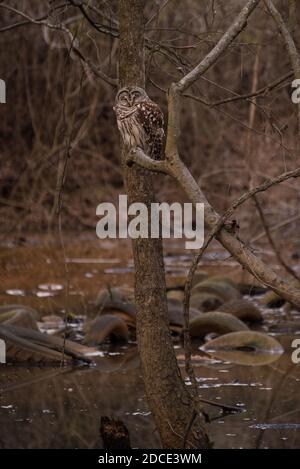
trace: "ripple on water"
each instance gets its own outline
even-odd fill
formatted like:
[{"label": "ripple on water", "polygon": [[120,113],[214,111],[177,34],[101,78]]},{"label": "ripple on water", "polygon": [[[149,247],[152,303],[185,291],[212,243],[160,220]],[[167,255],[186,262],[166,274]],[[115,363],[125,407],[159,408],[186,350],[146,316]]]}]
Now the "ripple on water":
[{"label": "ripple on water", "polygon": [[38,287],[40,290],[51,291],[58,291],[63,290],[64,286],[60,284],[47,283],[45,284],[39,284]]},{"label": "ripple on water", "polygon": [[52,297],[56,295],[56,293],[55,292],[47,291],[38,291],[34,294],[38,297],[41,298]]},{"label": "ripple on water", "polygon": [[104,273],[109,274],[120,273],[120,274],[133,272],[133,267],[129,266],[125,267],[122,267],[108,268],[104,270]]},{"label": "ripple on water", "polygon": [[25,296],[25,294],[26,294],[24,290],[18,289],[9,289],[4,292],[7,294],[13,296]]},{"label": "ripple on water", "polygon": [[66,258],[66,262],[68,263],[83,264],[116,264],[121,262],[120,259],[113,259],[95,258]]},{"label": "ripple on water", "polygon": [[280,430],[291,429],[300,429],[300,423],[260,423],[262,424],[258,424],[250,425],[249,428],[257,429],[261,429],[265,430],[270,429]]}]

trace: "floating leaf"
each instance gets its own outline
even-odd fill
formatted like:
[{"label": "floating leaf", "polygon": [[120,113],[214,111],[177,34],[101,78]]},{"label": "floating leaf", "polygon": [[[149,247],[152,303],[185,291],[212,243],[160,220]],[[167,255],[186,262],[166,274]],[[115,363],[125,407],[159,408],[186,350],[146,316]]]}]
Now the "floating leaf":
[{"label": "floating leaf", "polygon": [[255,366],[266,365],[278,359],[284,351],[280,343],[274,338],[266,334],[249,330],[247,331],[232,332],[212,340],[201,347],[201,350],[219,359],[242,365]]}]

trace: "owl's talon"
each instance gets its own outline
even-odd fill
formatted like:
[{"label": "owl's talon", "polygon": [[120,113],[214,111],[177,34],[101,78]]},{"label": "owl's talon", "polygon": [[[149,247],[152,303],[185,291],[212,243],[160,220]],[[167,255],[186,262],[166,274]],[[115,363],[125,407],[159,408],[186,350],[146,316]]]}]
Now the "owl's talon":
[{"label": "owl's talon", "polygon": [[136,148],[132,148],[134,149],[131,149],[127,155],[126,161],[126,165],[129,167],[132,167],[134,163],[134,157],[136,154]]},{"label": "owl's talon", "polygon": [[126,164],[128,167],[132,167],[134,163],[133,158],[133,152],[132,150],[127,154],[126,161],[125,159]]},{"label": "owl's talon", "polygon": [[133,166],[134,162],[129,158],[126,160],[126,164],[129,168]]}]

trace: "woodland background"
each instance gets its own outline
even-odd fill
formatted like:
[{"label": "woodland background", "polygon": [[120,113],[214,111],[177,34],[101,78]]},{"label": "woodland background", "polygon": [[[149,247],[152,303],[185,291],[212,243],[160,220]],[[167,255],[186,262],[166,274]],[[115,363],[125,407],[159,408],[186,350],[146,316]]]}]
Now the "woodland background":
[{"label": "woodland background", "polygon": [[[61,209],[63,229],[75,232],[95,228],[97,220],[95,213],[96,207],[102,201],[117,201],[118,193],[124,193],[119,153],[119,138],[113,108],[116,89],[105,78],[117,78],[118,30],[116,1],[67,1],[7,0],[0,3],[0,77],[5,80],[7,88],[7,103],[0,106],[0,204],[1,236],[21,243],[26,234],[51,229],[57,220],[58,205]],[[199,180],[208,199],[221,214],[242,192],[270,177],[299,166],[299,153],[297,149],[297,106],[291,102],[291,66],[284,44],[275,24],[262,2],[252,15],[248,25],[217,63],[190,90],[197,99],[183,98],[182,116],[181,154],[195,178]],[[170,83],[177,80],[206,55],[232,21],[245,2],[223,0],[147,1],[146,53],[147,91],[166,113],[166,90]],[[296,181],[290,180],[259,196],[267,223],[274,230],[279,248],[285,249],[287,237],[296,245],[291,255],[296,255],[300,192]],[[249,201],[236,215],[241,228],[252,240],[264,232],[253,201]],[[157,176],[157,198],[161,201],[185,201],[172,179],[165,180]],[[288,0],[274,2],[292,29],[296,44],[300,47],[300,35],[297,21],[300,17],[300,4],[296,2],[297,17],[289,17]],[[63,24],[71,31],[86,63],[75,55],[63,32],[42,26],[38,21],[48,21],[59,26]],[[88,60],[96,64],[105,75],[104,80],[93,74],[87,64]],[[17,14],[14,9],[24,12],[31,18],[39,19],[36,24]],[[90,17],[83,15],[77,4],[85,4]],[[255,99],[242,96],[262,90]]]}]

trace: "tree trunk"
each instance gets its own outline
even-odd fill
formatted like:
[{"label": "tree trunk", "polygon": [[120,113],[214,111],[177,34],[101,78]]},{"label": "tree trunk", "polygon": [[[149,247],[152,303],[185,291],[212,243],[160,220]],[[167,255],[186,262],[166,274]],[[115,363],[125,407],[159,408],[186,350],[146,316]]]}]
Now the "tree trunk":
[{"label": "tree trunk", "polygon": [[[135,270],[135,295],[137,310],[137,336],[142,369],[148,403],[160,435],[163,448],[182,448],[186,438],[186,447],[195,448],[204,448],[209,446],[209,441],[203,426],[203,419],[200,413],[192,422],[194,411],[193,401],[182,379],[176,358],[168,325],[166,292],[162,245],[161,239],[144,239],[140,238],[132,241]],[[145,0],[119,0],[119,87],[130,86],[136,86],[145,87],[144,48],[144,10]],[[128,168],[125,163],[125,151],[123,147],[122,154],[125,187],[128,195],[129,203],[142,202],[149,208],[151,203],[155,201],[152,178],[152,174],[147,170],[135,166]]]}]

